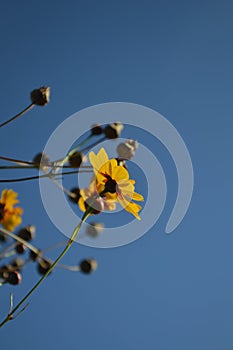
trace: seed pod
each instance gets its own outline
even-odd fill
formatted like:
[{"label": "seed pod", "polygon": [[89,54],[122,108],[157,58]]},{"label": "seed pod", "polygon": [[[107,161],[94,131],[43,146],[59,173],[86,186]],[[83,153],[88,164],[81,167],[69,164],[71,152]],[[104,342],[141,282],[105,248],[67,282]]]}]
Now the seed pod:
[{"label": "seed pod", "polygon": [[121,132],[123,128],[124,127],[122,123],[118,122],[117,122],[110,124],[105,127],[104,132],[105,136],[109,139],[115,139],[119,137],[120,137]]},{"label": "seed pod", "polygon": [[48,156],[44,153],[38,153],[33,159],[33,163],[40,169],[48,167],[52,164],[50,164],[50,160]]},{"label": "seed pod", "polygon": [[80,271],[84,273],[85,274],[89,274],[97,269],[97,261],[93,259],[86,259],[82,261],[81,262],[79,266],[80,267]]},{"label": "seed pod", "polygon": [[80,189],[78,187],[74,187],[76,188],[71,189],[70,193],[74,195],[72,196],[69,195],[69,197],[70,201],[76,204],[77,204],[80,198],[81,198]]},{"label": "seed pod", "polygon": [[18,242],[15,247],[15,251],[19,254],[22,254],[26,251],[27,247],[21,243],[19,242]]},{"label": "seed pod", "polygon": [[79,168],[82,162],[83,162],[83,158],[84,158],[82,153],[80,152],[75,152],[70,156],[69,157],[69,164],[74,168]]},{"label": "seed pod", "polygon": [[92,135],[98,135],[102,134],[103,130],[101,125],[97,124],[96,124],[92,126],[91,131]]},{"label": "seed pod", "polygon": [[50,96],[50,87],[47,87],[43,86],[38,89],[33,90],[30,95],[31,99],[31,102],[36,105],[40,106],[44,106],[45,105],[49,102]]},{"label": "seed pod", "polygon": [[35,226],[31,225],[27,226],[23,228],[19,231],[18,236],[26,241],[32,241],[30,240],[34,239],[35,235]]},{"label": "seed pod", "polygon": [[42,259],[38,262],[37,269],[38,272],[40,273],[38,274],[45,275],[51,266],[51,263],[49,261]]},{"label": "seed pod", "polygon": [[14,270],[16,271],[10,271],[5,279],[6,281],[7,282],[12,285],[16,285],[20,284],[22,279],[21,275],[18,271]]},{"label": "seed pod", "polygon": [[95,222],[91,223],[87,226],[86,231],[87,235],[92,238],[96,238],[97,237],[103,232],[104,228],[104,224],[100,222]]}]

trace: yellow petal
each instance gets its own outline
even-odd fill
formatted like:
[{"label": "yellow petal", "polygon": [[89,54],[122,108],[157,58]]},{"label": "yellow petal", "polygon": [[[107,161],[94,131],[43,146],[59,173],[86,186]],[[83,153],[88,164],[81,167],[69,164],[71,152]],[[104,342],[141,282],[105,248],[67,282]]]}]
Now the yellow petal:
[{"label": "yellow petal", "polygon": [[139,220],[141,220],[140,216],[138,214],[142,207],[139,205],[133,202],[129,201],[125,198],[123,196],[119,196],[118,199],[119,202],[126,211],[132,214]]},{"label": "yellow petal", "polygon": [[140,201],[144,201],[144,197],[140,194],[136,192],[135,191],[132,197],[133,200]]},{"label": "yellow petal", "polygon": [[85,212],[86,210],[84,199],[81,197],[78,202],[79,207],[81,211]]},{"label": "yellow petal", "polygon": [[97,155],[93,152],[90,152],[89,157],[90,162],[93,168],[95,173],[97,173],[102,166],[106,163],[107,163],[109,159],[107,154],[103,147],[101,148]]},{"label": "yellow petal", "polygon": [[116,166],[113,170],[112,174],[112,178],[118,183],[121,180],[127,180],[129,179],[129,175],[127,170],[124,167],[120,166]]}]

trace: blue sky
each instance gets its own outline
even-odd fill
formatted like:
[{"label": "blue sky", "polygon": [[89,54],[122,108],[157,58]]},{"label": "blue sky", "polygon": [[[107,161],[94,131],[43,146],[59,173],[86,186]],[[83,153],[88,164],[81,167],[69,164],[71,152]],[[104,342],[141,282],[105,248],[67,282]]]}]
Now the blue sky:
[{"label": "blue sky", "polygon": [[[42,149],[55,128],[70,115],[82,109],[99,103],[119,101],[137,103],[154,109],[167,118],[181,134],[189,150],[194,167],[195,185],[191,206],[182,223],[169,237],[165,233],[165,227],[174,203],[177,191],[177,179],[174,165],[165,148],[156,139],[149,145],[162,165],[167,178],[168,194],[165,208],[157,224],[143,237],[130,245],[113,249],[96,249],[75,244],[64,261],[72,264],[92,255],[99,261],[99,268],[91,277],[57,270],[31,298],[29,307],[19,318],[2,329],[1,348],[35,349],[54,347],[58,350],[65,348],[106,349],[143,349],[216,350],[233,349],[233,296],[232,172],[232,102],[233,60],[232,31],[233,3],[229,1],[116,1],[46,1],[22,0],[2,3],[0,14],[1,58],[1,121],[5,120],[29,104],[29,92],[40,85],[51,85],[51,103],[44,108],[37,108],[12,124],[1,129],[1,155],[31,160]],[[37,228],[36,244],[42,248],[63,239],[48,217],[41,202],[38,182],[13,184],[25,211],[24,224],[35,224]],[[24,270],[22,285],[13,289],[17,302],[38,278],[33,265]],[[6,287],[0,289],[0,314],[4,317],[7,311],[9,294],[12,288]],[[147,146],[147,141],[136,131],[136,137]],[[134,137],[130,129],[130,136],[126,129],[122,137]],[[137,184],[145,178],[137,173]]]}]

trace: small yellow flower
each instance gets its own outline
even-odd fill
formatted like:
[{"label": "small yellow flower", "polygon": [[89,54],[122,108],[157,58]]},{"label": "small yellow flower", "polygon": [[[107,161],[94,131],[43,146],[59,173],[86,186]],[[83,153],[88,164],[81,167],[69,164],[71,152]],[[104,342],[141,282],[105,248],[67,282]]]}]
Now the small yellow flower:
[{"label": "small yellow flower", "polygon": [[19,207],[15,207],[13,206],[19,202],[17,198],[18,194],[12,190],[10,189],[11,190],[4,189],[2,193],[0,201],[0,224],[6,229],[10,231],[13,231],[16,226],[20,225],[22,220],[21,218],[22,212],[23,214],[23,209]]},{"label": "small yellow flower", "polygon": [[142,201],[144,200],[143,196],[139,194],[134,191],[134,187],[135,181],[130,179],[128,171],[122,166],[118,165],[116,159],[109,159],[107,154],[103,148],[96,155],[93,151],[89,155],[89,159],[94,169],[96,185],[96,189],[100,195],[112,200],[118,201],[123,208],[127,211],[134,215],[136,218],[140,220],[138,213],[142,207],[131,200]]}]

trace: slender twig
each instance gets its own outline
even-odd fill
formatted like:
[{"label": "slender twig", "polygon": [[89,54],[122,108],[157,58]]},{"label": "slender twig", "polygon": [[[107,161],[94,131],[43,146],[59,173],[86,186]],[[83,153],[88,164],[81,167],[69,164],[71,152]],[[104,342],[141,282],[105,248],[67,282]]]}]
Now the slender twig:
[{"label": "slender twig", "polygon": [[31,165],[35,166],[34,162],[21,160],[8,157],[0,156],[0,160],[4,160],[15,163],[25,165]]},{"label": "slender twig", "polygon": [[50,273],[68,251],[76,238],[78,234],[83,222],[87,219],[91,211],[91,208],[89,207],[84,214],[81,220],[74,230],[66,246],[55,261],[54,262],[47,271],[39,280],[33,287],[22,299],[13,309],[0,324],[0,328],[2,327],[9,321],[13,318],[14,314],[25,302],[40,285],[44,280]]},{"label": "slender twig", "polygon": [[24,110],[17,114],[13,117],[9,119],[1,124],[0,123],[0,128],[6,125],[15,120],[26,113],[27,112],[34,107],[34,103],[31,103],[31,104],[24,109]]}]

